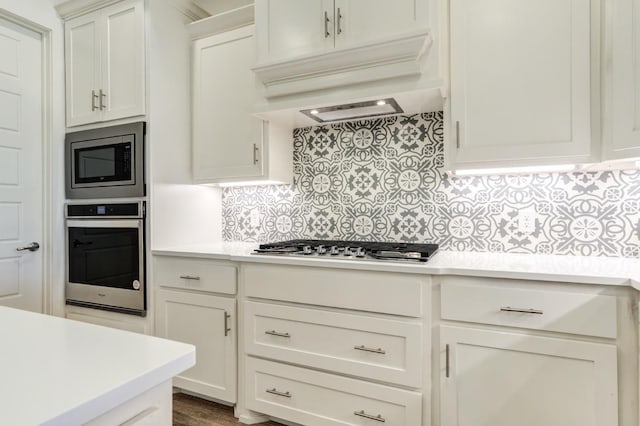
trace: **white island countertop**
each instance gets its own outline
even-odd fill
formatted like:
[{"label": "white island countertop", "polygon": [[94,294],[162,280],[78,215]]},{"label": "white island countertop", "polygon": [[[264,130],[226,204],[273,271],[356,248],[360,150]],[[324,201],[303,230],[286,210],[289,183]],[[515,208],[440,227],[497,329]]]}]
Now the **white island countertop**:
[{"label": "white island countertop", "polygon": [[0,307],[0,384],[0,425],[73,425],[82,424],[130,400],[134,397],[166,381],[195,364],[195,348],[191,345],[41,314],[4,307]]},{"label": "white island countertop", "polygon": [[526,254],[438,251],[428,262],[421,264],[359,260],[334,259],[330,257],[304,256],[252,255],[252,251],[258,247],[258,243],[224,242],[221,243],[160,248],[152,249],[153,254],[162,255],[197,257],[240,262],[283,264],[383,271],[427,274],[434,275],[457,275],[499,278],[524,279],[605,285],[628,286],[640,291],[640,259],[582,256]]}]

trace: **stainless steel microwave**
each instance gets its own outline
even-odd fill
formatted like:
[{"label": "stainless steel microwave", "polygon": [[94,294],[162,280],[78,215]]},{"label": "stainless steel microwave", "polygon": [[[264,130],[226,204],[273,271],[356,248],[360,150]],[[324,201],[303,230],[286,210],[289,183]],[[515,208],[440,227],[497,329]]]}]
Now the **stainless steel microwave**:
[{"label": "stainless steel microwave", "polygon": [[66,134],[65,141],[66,152],[65,157],[66,195],[67,199],[91,199],[133,197],[141,197],[145,195],[144,168],[144,147],[145,125],[144,121],[76,132]]}]

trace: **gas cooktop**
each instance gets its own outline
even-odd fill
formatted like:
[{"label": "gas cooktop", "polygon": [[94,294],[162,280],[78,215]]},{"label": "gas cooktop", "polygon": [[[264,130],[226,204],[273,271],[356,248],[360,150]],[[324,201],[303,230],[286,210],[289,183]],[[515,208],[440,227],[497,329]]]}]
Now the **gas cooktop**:
[{"label": "gas cooktop", "polygon": [[437,252],[438,244],[425,244],[390,242],[353,241],[337,240],[315,240],[298,239],[262,244],[252,254],[263,255],[303,256],[339,259],[350,259],[413,262],[425,262]]}]

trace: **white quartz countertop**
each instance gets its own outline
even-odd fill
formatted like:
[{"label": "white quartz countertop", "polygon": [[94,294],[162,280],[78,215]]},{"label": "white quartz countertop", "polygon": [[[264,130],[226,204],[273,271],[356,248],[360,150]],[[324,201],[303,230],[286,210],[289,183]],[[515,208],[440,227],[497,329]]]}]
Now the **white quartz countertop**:
[{"label": "white quartz countertop", "polygon": [[434,275],[458,275],[501,278],[524,279],[606,285],[629,286],[640,291],[640,259],[603,257],[519,254],[438,251],[433,258],[423,264],[413,264],[393,262],[379,262],[363,260],[334,259],[330,257],[315,257],[264,255],[256,255],[250,254],[259,244],[253,243],[228,242],[211,244],[161,248],[154,249],[152,254],[163,255],[197,257],[244,262],[283,264],[351,269],[358,269],[429,274]]},{"label": "white quartz countertop", "polygon": [[4,307],[0,307],[0,425],[77,425],[82,424],[114,408],[191,367],[195,362],[195,348],[191,345],[41,314]]}]

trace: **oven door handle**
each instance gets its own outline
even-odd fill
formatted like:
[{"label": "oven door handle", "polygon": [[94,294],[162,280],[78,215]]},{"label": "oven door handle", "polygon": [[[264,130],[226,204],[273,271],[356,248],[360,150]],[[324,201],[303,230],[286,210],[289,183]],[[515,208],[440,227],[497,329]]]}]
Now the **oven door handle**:
[{"label": "oven door handle", "polygon": [[72,243],[74,248],[80,247],[81,246],[85,246],[92,245],[93,243],[93,241],[88,241],[84,242],[77,239],[74,239],[73,243]]},{"label": "oven door handle", "polygon": [[143,219],[112,219],[104,218],[96,220],[74,219],[67,219],[66,226],[68,228],[74,227],[79,228],[135,228],[142,229],[143,225]]}]

